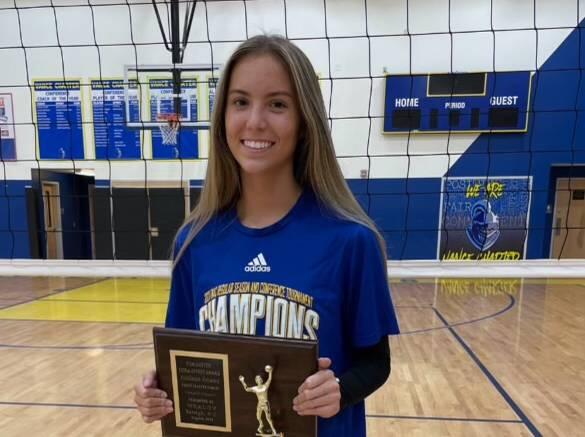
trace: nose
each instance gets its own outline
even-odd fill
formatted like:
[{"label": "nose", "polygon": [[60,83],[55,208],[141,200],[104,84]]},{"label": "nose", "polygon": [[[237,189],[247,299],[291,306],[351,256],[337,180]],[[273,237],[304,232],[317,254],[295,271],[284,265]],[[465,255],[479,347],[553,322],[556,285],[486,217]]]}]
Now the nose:
[{"label": "nose", "polygon": [[265,116],[263,109],[261,105],[250,105],[250,109],[249,109],[246,123],[246,127],[251,130],[260,130],[265,129],[266,125],[266,121]]}]

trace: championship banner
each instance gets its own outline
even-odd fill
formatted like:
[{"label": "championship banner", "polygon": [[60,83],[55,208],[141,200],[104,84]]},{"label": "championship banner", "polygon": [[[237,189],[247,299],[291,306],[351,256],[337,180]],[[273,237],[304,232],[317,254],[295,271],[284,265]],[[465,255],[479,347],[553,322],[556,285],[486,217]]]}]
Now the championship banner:
[{"label": "championship banner", "polygon": [[531,179],[527,177],[451,177],[443,178],[440,226],[440,239],[438,259],[445,260],[469,260],[510,261],[524,259],[525,255],[531,191]]},{"label": "championship banner", "polygon": [[13,108],[12,94],[0,93],[0,160],[16,160],[16,149]]},{"label": "championship banner", "polygon": [[84,140],[83,136],[81,88],[79,80],[39,80],[34,82],[34,98],[39,147],[39,155],[41,159],[84,159]]},{"label": "championship banner", "polygon": [[[124,80],[91,80],[91,95],[96,158],[101,159],[141,159],[140,129],[129,129],[126,125],[125,97]],[[131,121],[138,121],[140,110],[137,81],[131,80],[128,87],[128,96]]]},{"label": "championship banner", "polygon": [[[196,129],[192,127],[181,127],[179,130],[176,145],[164,144],[162,133],[157,129],[152,130],[152,155],[154,159],[194,159],[198,158],[198,133]],[[168,115],[174,112],[173,103],[173,81],[170,79],[149,79],[150,111],[151,119],[161,121],[161,116]],[[181,84],[181,116],[191,121],[198,121],[197,100],[198,84],[196,79],[182,79]]]}]

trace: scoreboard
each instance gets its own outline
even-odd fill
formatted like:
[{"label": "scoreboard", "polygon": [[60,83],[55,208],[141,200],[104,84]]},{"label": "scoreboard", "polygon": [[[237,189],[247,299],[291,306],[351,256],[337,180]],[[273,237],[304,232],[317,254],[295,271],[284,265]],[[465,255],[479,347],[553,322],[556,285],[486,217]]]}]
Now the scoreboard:
[{"label": "scoreboard", "polygon": [[533,72],[520,72],[459,73],[449,74],[407,75],[386,75],[386,85],[384,119],[384,133],[436,133],[459,132],[525,132],[527,127],[531,85]]}]

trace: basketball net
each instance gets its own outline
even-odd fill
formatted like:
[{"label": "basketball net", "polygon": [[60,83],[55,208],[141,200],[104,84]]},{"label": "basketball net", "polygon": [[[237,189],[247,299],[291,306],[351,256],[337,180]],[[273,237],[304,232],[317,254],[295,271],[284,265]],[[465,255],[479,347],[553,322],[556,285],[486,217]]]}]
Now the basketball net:
[{"label": "basketball net", "polygon": [[180,118],[179,114],[172,113],[170,114],[162,114],[158,115],[157,120],[163,122],[158,126],[161,134],[162,140],[162,145],[177,145],[177,140],[178,132],[180,125]]}]

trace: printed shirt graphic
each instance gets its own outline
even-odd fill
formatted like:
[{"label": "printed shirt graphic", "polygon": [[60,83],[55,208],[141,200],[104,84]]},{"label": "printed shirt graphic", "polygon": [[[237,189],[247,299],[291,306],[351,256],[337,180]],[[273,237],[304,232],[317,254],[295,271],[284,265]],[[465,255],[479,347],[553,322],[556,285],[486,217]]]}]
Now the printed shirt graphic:
[{"label": "printed shirt graphic", "polygon": [[[385,267],[375,235],[366,227],[325,215],[312,192],[305,192],[290,212],[280,221],[266,228],[252,229],[241,225],[234,210],[221,215],[207,225],[190,245],[174,270],[166,326],[174,328],[319,341],[320,356],[332,358],[332,370],[340,376],[351,367],[351,349],[375,345],[382,337],[399,331],[387,283]],[[319,437],[365,437],[364,402],[345,409],[332,419],[318,419]],[[179,237],[179,248],[185,239],[186,231]]]}]

